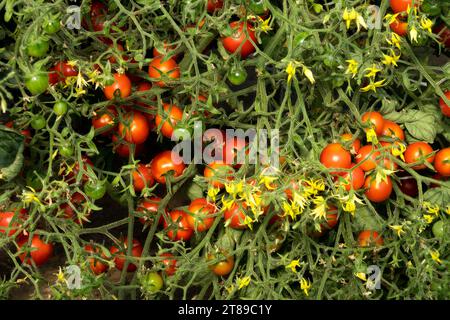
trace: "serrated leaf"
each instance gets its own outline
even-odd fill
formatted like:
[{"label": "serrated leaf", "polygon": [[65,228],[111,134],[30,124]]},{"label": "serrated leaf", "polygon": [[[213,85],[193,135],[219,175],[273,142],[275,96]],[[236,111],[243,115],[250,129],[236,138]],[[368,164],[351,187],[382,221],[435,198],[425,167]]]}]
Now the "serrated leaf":
[{"label": "serrated leaf", "polygon": [[421,111],[417,110],[410,110],[408,111],[396,112],[392,112],[384,115],[385,119],[393,121],[399,124],[404,124],[409,134],[414,138],[418,140],[425,141],[431,143],[435,140],[438,130],[442,130],[436,118],[436,116],[431,113]]},{"label": "serrated leaf", "polygon": [[20,171],[22,167],[23,163],[24,136],[17,132],[4,126],[0,126],[0,178],[3,180],[9,181],[13,179]]},{"label": "serrated leaf", "polygon": [[353,222],[358,229],[361,230],[381,230],[382,226],[380,222],[378,221],[377,221],[376,217],[372,211],[367,207],[360,207],[358,208],[357,208]]},{"label": "serrated leaf", "polygon": [[440,187],[438,188],[432,188],[428,190],[424,193],[424,201],[427,201],[431,203],[431,204],[438,205],[441,209],[446,208],[447,204],[448,206],[450,202],[450,188]]}]

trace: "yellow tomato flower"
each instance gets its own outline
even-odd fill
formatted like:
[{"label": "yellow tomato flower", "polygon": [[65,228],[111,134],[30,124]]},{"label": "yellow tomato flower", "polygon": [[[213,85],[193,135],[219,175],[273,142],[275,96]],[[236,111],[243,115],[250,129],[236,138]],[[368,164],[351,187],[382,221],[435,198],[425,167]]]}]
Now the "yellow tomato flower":
[{"label": "yellow tomato flower", "polygon": [[443,263],[442,262],[440,259],[440,254],[437,250],[434,250],[430,251],[431,258],[436,262],[439,264]]},{"label": "yellow tomato flower", "polygon": [[401,225],[390,225],[389,227],[396,232],[398,237],[401,237],[402,234],[406,232],[403,230],[403,226]]},{"label": "yellow tomato flower", "polygon": [[348,64],[347,71],[346,69],[346,74],[352,74],[352,78],[353,78],[357,75],[358,71],[359,65],[357,61],[353,59],[349,59],[351,60],[346,60],[346,61]]},{"label": "yellow tomato flower", "polygon": [[243,278],[237,278],[236,283],[238,287],[238,291],[239,290],[249,285],[251,280],[251,277],[249,276],[247,276]]},{"label": "yellow tomato flower", "polygon": [[310,289],[312,285],[311,282],[310,282],[306,279],[302,277],[301,281],[300,279],[300,284],[301,288],[304,292],[307,297],[309,294],[309,289]]},{"label": "yellow tomato flower", "polygon": [[366,67],[365,71],[370,71],[364,76],[370,78],[375,78],[377,74],[378,73],[383,70],[378,68],[374,63],[372,66],[373,67],[367,68]]},{"label": "yellow tomato flower", "polygon": [[367,92],[371,90],[375,92],[376,92],[377,88],[383,87],[386,84],[383,82],[387,81],[384,79],[383,80],[375,82],[371,81],[369,85],[360,89],[363,92]]},{"label": "yellow tomato flower", "polygon": [[412,26],[411,30],[410,31],[410,35],[411,41],[418,42],[417,37],[418,37],[418,33],[416,28],[414,27],[416,26]]},{"label": "yellow tomato flower", "polygon": [[300,267],[300,260],[298,259],[296,260],[292,260],[286,267],[286,269],[291,269],[292,272],[296,273],[297,271],[296,267]]},{"label": "yellow tomato flower", "polygon": [[426,17],[427,16],[422,16],[420,23],[423,29],[427,30],[430,33],[432,33],[433,21]]},{"label": "yellow tomato flower", "polygon": [[293,62],[289,62],[285,70],[288,75],[287,81],[290,82],[293,77],[295,77],[296,69],[296,67]]},{"label": "yellow tomato flower", "polygon": [[307,77],[311,84],[314,84],[315,83],[315,79],[313,74],[311,70],[307,67],[303,65],[303,67],[302,65],[304,75]]},{"label": "yellow tomato flower", "polygon": [[326,218],[327,206],[326,200],[321,196],[319,196],[315,198],[311,201],[315,204],[315,207],[311,213],[313,217],[314,220],[320,219],[324,219]]},{"label": "yellow tomato flower", "polygon": [[352,22],[352,21],[357,19],[358,15],[358,14],[354,8],[353,7],[350,11],[346,8],[345,7],[343,14],[343,19],[346,23],[347,30],[348,29],[349,29]]},{"label": "yellow tomato flower", "polygon": [[390,65],[397,66],[398,66],[397,63],[401,55],[395,55],[395,53],[391,48],[391,55],[387,55],[383,54],[383,58],[382,63],[386,65],[387,66],[392,66]]}]

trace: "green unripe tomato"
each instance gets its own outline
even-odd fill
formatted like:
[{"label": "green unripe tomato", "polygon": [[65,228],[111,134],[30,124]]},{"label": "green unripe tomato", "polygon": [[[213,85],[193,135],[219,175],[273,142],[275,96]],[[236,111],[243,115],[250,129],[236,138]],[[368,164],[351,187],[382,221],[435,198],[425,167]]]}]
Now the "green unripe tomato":
[{"label": "green unripe tomato", "polygon": [[163,279],[159,273],[155,272],[150,272],[142,277],[141,282],[141,286],[143,291],[149,293],[155,293],[161,290],[164,284]]},{"label": "green unripe tomato", "polygon": [[267,10],[267,9],[264,4],[264,0],[250,0],[248,4],[248,8],[255,14],[257,15],[261,15],[265,13]]},{"label": "green unripe tomato", "polygon": [[64,157],[70,158],[73,154],[73,148],[69,145],[61,145],[59,148],[59,153]]},{"label": "green unripe tomato", "polygon": [[444,223],[441,219],[433,224],[432,231],[435,237],[438,238],[442,239],[444,234]]},{"label": "green unripe tomato", "polygon": [[228,79],[232,85],[240,85],[244,83],[246,81],[247,77],[247,73],[245,69],[240,67],[232,67],[228,74]]},{"label": "green unripe tomato", "polygon": [[43,72],[35,72],[25,78],[25,85],[31,94],[36,95],[40,94],[46,91],[48,87],[49,81],[49,77],[47,73]]},{"label": "green unripe tomato", "polygon": [[43,129],[46,125],[46,120],[44,116],[40,115],[37,115],[33,117],[31,121],[31,125],[33,129],[38,130]]},{"label": "green unripe tomato", "polygon": [[43,27],[44,31],[48,34],[53,34],[59,31],[60,29],[60,23],[58,19],[48,19],[44,22]]},{"label": "green unripe tomato", "polygon": [[63,101],[56,101],[53,107],[53,110],[55,114],[59,116],[63,116],[67,112],[68,108],[68,106],[67,102]]},{"label": "green unripe tomato", "polygon": [[37,58],[43,57],[48,51],[49,47],[49,41],[42,38],[38,38],[28,44],[26,49],[28,55]]},{"label": "green unripe tomato", "polygon": [[106,186],[104,182],[98,182],[90,182],[86,183],[84,187],[84,191],[88,197],[89,197],[94,200],[102,199],[106,192]]}]

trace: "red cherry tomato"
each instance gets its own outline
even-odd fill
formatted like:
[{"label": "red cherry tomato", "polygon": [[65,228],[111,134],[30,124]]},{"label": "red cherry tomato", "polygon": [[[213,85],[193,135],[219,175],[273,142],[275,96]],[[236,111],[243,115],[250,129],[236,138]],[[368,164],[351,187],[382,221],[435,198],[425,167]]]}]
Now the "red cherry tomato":
[{"label": "red cherry tomato", "polygon": [[[435,156],[433,155],[427,156],[433,152],[432,147],[428,143],[424,142],[415,142],[408,145],[404,153],[405,162],[409,164],[417,162],[421,159],[425,158],[429,163],[433,163]],[[413,169],[418,170],[426,168],[426,164],[420,164],[412,167]]]},{"label": "red cherry tomato", "polygon": [[247,21],[246,28],[247,32],[244,31],[244,22],[236,21],[231,23],[230,22],[230,27],[233,31],[232,35],[221,39],[223,46],[228,52],[233,54],[237,51],[240,52],[240,57],[245,58],[256,50],[254,46],[249,39],[256,43],[256,36],[251,24]]},{"label": "red cherry tomato", "polygon": [[374,246],[372,245],[381,246],[385,243],[384,242],[382,238],[379,234],[378,232],[370,230],[363,230],[358,236],[358,240],[359,246],[363,247]]},{"label": "red cherry tomato", "polygon": [[[169,221],[164,220],[164,228],[166,229],[168,237],[173,241],[188,241],[192,237],[193,233],[193,229],[190,228],[187,219],[187,215],[184,211],[178,210],[174,210],[169,213]],[[170,227],[170,230],[167,229]]]},{"label": "red cherry tomato", "polygon": [[357,164],[360,164],[360,168],[364,171],[367,172],[373,170],[377,165],[378,160],[381,154],[378,150],[373,151],[374,147],[371,145],[366,145],[362,147],[361,147],[358,153],[355,158]]},{"label": "red cherry tomato", "polygon": [[419,193],[417,181],[416,179],[406,173],[398,173],[397,175],[399,178],[399,187],[403,193],[411,197],[416,198]]},{"label": "red cherry tomato", "polygon": [[170,58],[163,61],[165,59],[162,57],[158,57],[153,59],[150,63],[149,67],[148,72],[149,77],[154,81],[157,86],[161,87],[165,87],[168,85],[160,79],[167,77],[173,79],[180,79],[180,71],[179,67],[177,63],[174,59]]},{"label": "red cherry tomato", "polygon": [[225,176],[227,180],[232,180],[232,175],[234,171],[232,167],[226,164],[221,161],[214,161],[205,167],[204,172],[204,177],[208,179],[209,180],[211,185],[215,188],[219,188],[220,189],[224,187],[224,184],[217,179],[211,179],[214,177],[225,178]]},{"label": "red cherry tomato", "polygon": [[223,155],[223,159],[227,165],[232,165],[236,168],[238,168],[245,163],[245,155],[248,155],[250,151],[247,147],[248,144],[246,143],[245,138],[234,136],[236,137],[228,137],[226,138],[223,150],[224,154]]},{"label": "red cherry tomato", "polygon": [[[443,98],[440,98],[440,107],[443,115],[447,117],[450,117],[450,106],[445,103]],[[445,92],[445,96],[450,100],[450,90]],[[450,45],[449,46],[450,48]]]},{"label": "red cherry tomato", "polygon": [[216,206],[208,201],[204,198],[199,198],[192,201],[188,208],[189,212],[187,216],[187,221],[189,225],[194,231],[201,232],[205,231],[211,228],[214,221],[215,217],[213,216],[217,210]]},{"label": "red cherry tomato", "polygon": [[30,249],[28,246],[29,237],[22,237],[17,243],[19,247],[19,250],[29,250],[29,253],[23,253],[19,255],[19,258],[23,263],[30,264],[33,262],[38,266],[45,264],[49,260],[53,253],[53,245],[50,243],[44,242],[38,235],[34,235],[31,240],[31,245]]},{"label": "red cherry tomato", "polygon": [[138,192],[142,191],[145,187],[150,188],[154,185],[154,180],[151,171],[150,165],[138,164],[137,169],[132,172],[134,191]]},{"label": "red cherry tomato", "polygon": [[[175,44],[170,45],[166,42],[164,41],[163,45],[166,52],[166,55],[171,56],[169,57],[176,60],[178,58],[179,54],[172,54],[172,50],[173,51],[178,48],[177,47]],[[155,46],[152,51],[153,55],[153,57],[160,57],[164,56],[164,54],[159,52],[156,48]]]},{"label": "red cherry tomato", "polygon": [[[68,203],[63,203],[60,207],[64,212],[64,214],[65,218],[74,220],[76,223],[81,225],[85,222],[84,221],[80,219],[78,219],[77,214],[77,212],[73,209],[82,210],[82,206],[88,201],[88,199],[80,193],[76,191],[71,197],[70,202],[72,206]],[[90,214],[87,214],[86,218],[90,218],[89,217]]]},{"label": "red cherry tomato", "polygon": [[[218,276],[225,276],[231,273],[234,267],[234,257],[226,254],[227,253],[224,253],[225,257],[225,259],[214,264],[209,266],[212,272]],[[209,254],[207,258],[207,260],[214,260],[216,259],[214,255],[213,254]]]},{"label": "red cherry tomato", "polygon": [[[413,5],[412,6],[413,0],[390,0],[390,5],[394,13],[404,12],[408,10],[408,8],[412,9]],[[414,0],[415,5],[413,6],[418,7],[420,4],[421,0]]]},{"label": "red cherry tomato", "polygon": [[355,190],[359,190],[364,184],[365,179],[364,175],[365,175],[363,170],[359,167],[353,167],[357,164],[352,164],[351,168],[352,168],[350,172],[345,172],[342,176],[342,178],[346,181],[342,183],[342,184],[348,192],[352,189]]},{"label": "red cherry tomato", "polygon": [[448,177],[450,176],[450,146],[439,151],[436,155],[434,161],[434,166],[436,170],[441,176]]},{"label": "red cherry tomato", "polygon": [[341,138],[343,142],[353,141],[351,150],[350,150],[352,154],[356,154],[359,150],[361,146],[361,140],[357,138],[355,140],[351,133],[345,133],[341,135]]},{"label": "red cherry tomato", "polygon": [[167,258],[162,260],[162,264],[164,265],[165,269],[164,268],[165,273],[169,276],[173,276],[176,272],[177,266],[177,261],[174,257],[173,254],[167,252],[165,253],[160,254],[161,257],[165,257]]},{"label": "red cherry tomato", "polygon": [[[136,210],[137,211],[143,216],[138,219],[144,225],[153,223],[154,220],[158,212],[158,208],[161,200],[161,198],[157,197],[150,197],[152,198],[147,198],[143,199],[140,201]],[[164,220],[163,215],[161,215],[160,220],[159,218],[158,224],[163,224]]]},{"label": "red cherry tomato", "polygon": [[27,211],[26,209],[21,209],[20,211],[16,212],[11,211],[7,212],[0,212],[0,233],[6,233],[8,228],[9,229],[8,236],[12,236],[21,228],[21,224],[23,221],[26,215]]},{"label": "red cherry tomato", "polygon": [[[66,177],[66,181],[70,182],[74,182],[80,170],[80,163],[76,162],[72,170],[67,173]],[[88,170],[88,166],[92,168],[94,166],[93,162],[86,156],[84,154],[81,158],[83,167],[83,170],[86,171]],[[87,174],[83,174],[82,177],[82,181],[86,183],[89,179],[89,178]]]},{"label": "red cherry tomato", "polygon": [[172,104],[164,103],[163,106],[164,113],[161,116],[160,114],[156,115],[155,120],[156,127],[160,129],[161,134],[165,137],[171,139],[173,133],[178,122],[182,120],[183,116],[183,111],[177,106]]},{"label": "red cherry tomato", "polygon": [[391,30],[397,34],[402,37],[405,37],[408,33],[408,23],[401,20],[402,19],[396,18],[395,21],[390,24],[390,26]]},{"label": "red cherry tomato", "polygon": [[386,180],[382,180],[377,185],[376,181],[372,176],[368,176],[365,181],[364,187],[366,188],[365,194],[367,198],[371,201],[376,203],[385,201],[390,197],[393,188],[391,178],[386,176]]},{"label": "red cherry tomato", "polygon": [[206,4],[207,12],[209,13],[213,13],[217,10],[221,9],[223,6],[223,0],[207,0],[207,6]]},{"label": "red cherry tomato", "polygon": [[371,127],[374,128],[375,131],[377,135],[381,135],[383,130],[384,123],[385,121],[383,117],[380,113],[375,111],[370,111],[372,112],[367,112],[363,114],[361,119],[363,123],[367,123],[369,122],[371,123]]},{"label": "red cherry tomato", "polygon": [[389,120],[384,120],[384,123],[381,135],[384,136],[390,137],[395,139],[396,138],[400,140],[405,140],[405,136],[404,132],[398,124]]},{"label": "red cherry tomato", "polygon": [[131,82],[127,75],[123,74],[115,73],[114,75],[113,73],[114,81],[111,85],[105,86],[104,91],[103,89],[105,97],[109,100],[113,99],[114,97],[115,92],[117,91],[120,93],[118,94],[121,98],[125,98],[128,97],[131,93]]},{"label": "red cherry tomato", "polygon": [[[107,271],[108,267],[108,265],[98,259],[97,259],[93,257],[89,257],[88,260],[90,268],[93,273],[97,275],[101,274]],[[98,255],[99,251],[100,252],[99,248],[95,248],[91,245],[86,245],[84,248],[85,251],[93,255]],[[106,259],[106,255],[102,254],[102,258]]]},{"label": "red cherry tomato", "polygon": [[[346,169],[350,168],[351,164],[351,155],[349,151],[345,150],[341,144],[337,143],[331,143],[326,146],[322,151],[320,157],[320,162],[327,168],[338,169]],[[333,175],[338,172],[332,172]]]},{"label": "red cherry tomato", "polygon": [[141,113],[136,111],[132,111],[125,114],[123,118],[123,121],[119,123],[118,131],[121,136],[128,142],[134,144],[140,144],[144,143],[147,139],[150,132],[150,129],[147,118]]},{"label": "red cherry tomato", "polygon": [[247,203],[243,202],[239,205],[239,204],[235,202],[229,209],[225,210],[224,214],[225,224],[234,229],[244,229],[248,226],[244,223],[246,216],[244,209],[248,208],[247,207]]},{"label": "red cherry tomato", "polygon": [[165,174],[172,172],[173,176],[176,177],[181,176],[185,168],[185,164],[184,164],[182,159],[175,153],[169,150],[160,153],[154,157],[151,163],[151,168],[152,174],[155,180],[160,183],[165,184],[166,180]]},{"label": "red cherry tomato", "polygon": [[93,127],[97,130],[107,126],[111,126],[108,130],[102,133],[103,136],[108,136],[109,134],[114,128],[115,121],[117,117],[117,112],[115,108],[116,107],[110,106],[104,111],[97,113],[93,119],[92,117],[92,123]]},{"label": "red cherry tomato", "polygon": [[[125,238],[122,244],[123,248],[119,248],[115,246],[110,247],[110,252],[114,257],[115,266],[119,270],[123,270],[126,261],[128,249],[128,240],[129,239]],[[143,250],[141,243],[138,240],[134,239],[132,241],[132,248],[131,253],[132,257],[137,258],[141,257]],[[130,272],[136,271],[137,267],[134,263],[129,263],[128,268],[127,266],[127,271]]]}]

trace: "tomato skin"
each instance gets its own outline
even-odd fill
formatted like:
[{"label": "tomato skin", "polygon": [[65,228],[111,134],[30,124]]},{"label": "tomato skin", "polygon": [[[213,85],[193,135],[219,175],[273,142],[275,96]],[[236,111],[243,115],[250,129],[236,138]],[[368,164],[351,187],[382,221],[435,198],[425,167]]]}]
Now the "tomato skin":
[{"label": "tomato skin", "polygon": [[361,140],[357,138],[355,139],[354,139],[352,134],[350,133],[345,133],[341,135],[342,142],[353,141],[351,150],[350,150],[352,154],[357,154],[359,150],[361,147]]},{"label": "tomato skin", "polygon": [[54,67],[57,74],[58,74],[59,78],[60,81],[64,81],[67,77],[73,77],[78,75],[78,71],[76,67],[72,66],[66,61],[61,61],[57,63],[56,63]]},{"label": "tomato skin", "polygon": [[155,85],[161,87],[165,87],[168,85],[164,81],[160,80],[164,76],[168,77],[172,79],[180,79],[180,70],[178,65],[176,61],[172,58],[170,58],[163,62],[164,57],[156,57],[150,62],[148,72],[149,77],[154,81]]},{"label": "tomato skin", "polygon": [[[66,176],[67,181],[70,182],[74,182],[73,180],[75,179],[79,172],[80,168],[80,165],[77,161],[74,166],[71,172],[69,172]],[[93,162],[86,156],[84,155],[80,158],[82,158],[83,168],[86,172],[88,168],[88,166],[92,167],[94,166]],[[85,173],[82,177],[82,181],[85,182],[86,182],[90,179],[89,178]]]},{"label": "tomato skin", "polygon": [[357,164],[360,164],[360,168],[364,171],[367,172],[372,170],[376,168],[378,160],[381,154],[378,150],[374,151],[371,156],[370,154],[374,149],[373,145],[366,145],[362,147],[361,147],[358,153],[355,158]]},{"label": "tomato skin", "polygon": [[448,177],[450,176],[450,146],[439,151],[436,155],[434,161],[434,166],[436,170],[441,176]]},{"label": "tomato skin", "polygon": [[[34,235],[31,241],[31,250],[28,254],[26,253],[19,254],[19,258],[23,263],[30,264],[33,262],[38,266],[45,264],[49,260],[53,253],[53,244],[44,242],[38,235]],[[20,249],[25,248],[23,247],[28,247],[28,241],[29,237],[26,236],[21,238],[17,243]]]},{"label": "tomato skin", "polygon": [[[442,114],[446,117],[450,117],[450,106],[445,103],[443,98],[440,98],[440,101],[439,101]],[[445,92],[445,96],[450,100],[450,90]]]},{"label": "tomato skin", "polygon": [[232,137],[228,137],[225,141],[223,152],[223,159],[227,165],[232,165],[236,168],[239,168],[245,161],[245,155],[248,155],[250,150],[249,149],[245,150],[248,144],[246,142],[244,138],[237,136]]},{"label": "tomato skin", "polygon": [[408,33],[408,23],[401,20],[402,19],[397,18],[395,21],[390,24],[390,26],[391,30],[401,37],[405,37]]},{"label": "tomato skin", "polygon": [[[412,8],[412,6],[413,0],[390,0],[390,5],[394,13],[404,12],[408,10],[408,6],[411,10]],[[420,0],[416,0],[414,1],[415,5],[413,6],[418,7],[420,3]]]},{"label": "tomato skin", "polygon": [[244,67],[237,66],[233,66],[229,71],[227,77],[231,84],[232,84],[236,86],[243,84],[246,81],[248,74]]},{"label": "tomato skin", "polygon": [[88,197],[94,200],[97,200],[102,199],[106,192],[106,187],[105,183],[101,182],[95,182],[97,183],[91,182],[89,182],[84,185],[84,191]]},{"label": "tomato skin", "polygon": [[189,225],[194,231],[198,232],[202,232],[210,229],[213,224],[215,219],[214,214],[217,210],[216,206],[208,201],[204,198],[197,198],[191,202],[188,208],[189,213],[187,216],[187,221]]},{"label": "tomato skin", "polygon": [[213,13],[217,10],[221,9],[223,6],[223,0],[207,0],[207,6],[206,4],[207,12],[209,13]]},{"label": "tomato skin", "polygon": [[[98,275],[103,273],[107,271],[108,267],[108,265],[93,257],[89,257],[88,260],[90,267],[91,271],[95,274]],[[95,248],[91,245],[86,245],[84,249],[87,253],[94,254],[98,254],[100,249],[96,248]],[[107,257],[103,254],[102,253],[102,258],[106,258]]]},{"label": "tomato skin", "polygon": [[370,201],[378,203],[386,200],[390,197],[393,188],[392,181],[390,177],[386,177],[386,181],[382,180],[378,185],[375,180],[372,176],[368,176],[365,181],[364,186],[366,188],[365,195]]},{"label": "tomato skin", "polygon": [[49,78],[48,73],[44,72],[35,72],[30,75],[25,77],[25,85],[28,90],[31,94],[36,95],[40,94],[46,91],[48,87],[49,83]]},{"label": "tomato skin", "polygon": [[[218,188],[220,189],[224,187],[225,185],[221,182],[218,180],[211,179],[212,178],[217,175],[219,177],[226,175],[230,175],[234,172],[231,166],[230,166],[226,164],[222,161],[214,161],[205,167],[204,172],[204,177],[210,179],[211,178],[210,183],[214,188]],[[228,176],[227,180],[232,180],[232,176]]]},{"label": "tomato skin", "polygon": [[166,178],[164,175],[171,171],[173,172],[174,177],[181,176],[185,168],[185,164],[183,163],[181,158],[175,153],[169,150],[167,150],[160,153],[154,157],[151,163],[151,169],[154,179],[158,182],[162,184],[166,184]]},{"label": "tomato skin", "polygon": [[345,187],[346,191],[350,191],[351,189],[356,190],[357,190],[361,189],[364,184],[365,178],[365,174],[363,170],[359,167],[353,167],[357,165],[356,164],[352,164],[351,168],[352,168],[350,172],[345,172],[342,176],[345,180],[345,182],[341,184]]},{"label": "tomato skin", "polygon": [[163,105],[164,115],[159,115],[161,114],[156,115],[155,120],[156,127],[160,129],[161,134],[165,137],[171,139],[176,126],[178,122],[182,120],[183,116],[183,111],[177,106],[172,104],[164,103]]},{"label": "tomato skin", "polygon": [[390,137],[395,139],[396,138],[403,141],[405,140],[405,136],[404,132],[398,124],[389,120],[384,120],[384,124],[383,126],[381,135],[384,136]]},{"label": "tomato skin", "polygon": [[[209,266],[210,270],[215,274],[218,276],[225,276],[231,273],[234,267],[234,257],[229,255],[225,254],[225,260],[220,261],[217,263]],[[211,254],[209,254],[207,258],[207,260],[214,260],[215,256]]]},{"label": "tomato skin", "polygon": [[[126,260],[126,256],[128,249],[128,240],[129,239],[125,238],[122,243],[123,243],[123,249],[119,249],[118,247],[114,246],[110,247],[110,252],[114,257],[115,266],[119,270],[123,270]],[[143,250],[141,243],[138,240],[134,239],[132,241],[132,246],[131,255],[137,258],[141,257]],[[127,269],[128,272],[132,272],[137,270],[137,266],[133,263],[129,263]]]},{"label": "tomato skin", "polygon": [[229,223],[228,226],[234,229],[246,229],[248,225],[244,224],[244,223],[246,216],[244,209],[248,207],[247,206],[245,202],[241,203],[241,205],[240,205],[235,202],[231,207],[224,212],[224,217],[226,224]]},{"label": "tomato skin", "polygon": [[0,212],[0,233],[6,233],[6,229],[10,228],[9,232],[7,235],[10,237],[14,235],[21,226],[21,222],[25,217],[25,215],[27,211],[26,209],[22,209],[17,213],[12,211],[4,212]]},{"label": "tomato skin", "polygon": [[167,252],[165,253],[160,254],[161,257],[167,257],[166,259],[162,260],[162,263],[165,267],[164,271],[168,276],[172,276],[176,273],[177,265],[177,261],[171,253]]},{"label": "tomato skin", "polygon": [[[188,241],[193,235],[193,229],[190,228],[187,219],[188,214],[183,211],[179,210],[174,210],[169,213],[169,217],[170,224],[177,224],[177,228],[167,231],[167,235],[172,241]],[[164,228],[167,230],[169,225],[169,222],[164,219]]]},{"label": "tomato skin", "polygon": [[59,100],[61,101],[56,101],[53,107],[53,109],[54,113],[58,116],[62,116],[66,114],[68,109],[68,105],[67,102],[63,101]]},{"label": "tomato skin", "polygon": [[114,75],[113,73],[114,81],[111,85],[109,85],[104,87],[104,93],[105,97],[109,100],[113,99],[115,97],[114,94],[117,90],[119,91],[119,95],[121,98],[125,98],[129,96],[131,93],[131,87],[132,87],[130,79],[124,74],[115,73]]},{"label": "tomato skin", "polygon": [[371,111],[363,114],[361,119],[363,123],[365,123],[370,122],[372,127],[373,127],[377,135],[381,135],[383,130],[384,123],[385,121],[383,117],[380,112],[375,111]]},{"label": "tomato skin", "polygon": [[150,188],[154,185],[154,180],[151,171],[150,165],[138,164],[137,169],[132,172],[134,190],[137,192],[141,192],[145,187]]},{"label": "tomato skin", "polygon": [[115,108],[116,107],[110,106],[104,111],[100,112],[93,117],[92,120],[92,126],[97,130],[107,126],[111,126],[108,130],[102,133],[103,136],[108,136],[111,131],[115,128],[115,122],[118,114]]},{"label": "tomato skin", "polygon": [[128,142],[134,144],[140,144],[144,143],[147,139],[150,132],[150,129],[147,118],[141,113],[136,111],[132,111],[125,114],[124,117],[123,122],[120,122],[118,128],[119,134]]},{"label": "tomato skin", "polygon": [[155,293],[161,290],[164,284],[164,283],[163,279],[159,273],[155,272],[151,272],[147,274],[141,280],[141,284],[143,292]]},{"label": "tomato skin", "polygon": [[29,43],[26,48],[27,52],[28,55],[32,57],[39,58],[44,56],[47,52],[49,48],[49,42],[43,38],[39,38]]},{"label": "tomato skin", "polygon": [[358,240],[359,246],[364,247],[372,246],[374,245],[378,246],[382,246],[384,243],[383,239],[379,234],[377,231],[369,230],[363,230],[358,236]]},{"label": "tomato skin", "polygon": [[413,198],[417,197],[419,193],[418,187],[417,180],[415,179],[411,176],[405,175],[407,176],[401,177],[400,178],[399,186],[402,192],[407,195]]},{"label": "tomato skin", "polygon": [[438,220],[433,224],[432,229],[433,234],[436,238],[443,239],[444,233],[444,223],[442,220]]},{"label": "tomato skin", "polygon": [[[351,155],[349,151],[345,150],[341,144],[337,143],[331,143],[326,146],[322,151],[320,155],[320,162],[327,168],[342,169],[346,169],[350,168],[351,164]],[[337,172],[332,172],[333,175]]]},{"label": "tomato skin", "polygon": [[[152,197],[148,198],[145,198],[141,200],[138,204],[136,211],[140,212],[143,216],[139,218],[139,221],[144,225],[149,225],[153,223],[156,216],[158,212],[158,208],[161,200],[161,198],[157,197]],[[162,214],[158,222],[159,225],[162,225],[164,220],[163,216]],[[165,209],[166,213],[168,212]]]},{"label": "tomato skin", "polygon": [[[404,153],[405,161],[408,164],[414,163],[418,161],[422,156],[426,156],[434,151],[433,150],[432,148],[428,143],[424,142],[415,142],[408,145]],[[425,169],[427,165],[423,164],[418,165],[414,166],[411,168],[417,170]],[[436,155],[433,155],[426,158],[426,159],[429,163],[433,163],[435,156]]]},{"label": "tomato skin", "polygon": [[[221,38],[223,46],[228,52],[232,54],[236,52],[242,44],[240,51],[241,58],[245,58],[257,50],[247,37],[246,33],[244,30],[244,22],[236,21],[230,23],[230,28],[235,32],[230,36]],[[249,38],[256,44],[256,36],[251,24],[248,21],[246,27]]]}]

